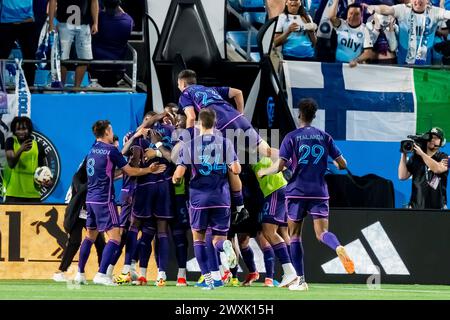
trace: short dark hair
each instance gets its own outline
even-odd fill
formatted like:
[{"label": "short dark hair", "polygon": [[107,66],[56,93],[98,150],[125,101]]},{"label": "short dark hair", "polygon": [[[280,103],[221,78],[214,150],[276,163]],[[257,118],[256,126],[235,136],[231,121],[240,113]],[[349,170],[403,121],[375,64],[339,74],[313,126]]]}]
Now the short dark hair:
[{"label": "short dark hair", "polygon": [[104,137],[105,133],[107,129],[110,125],[111,124],[109,120],[97,120],[92,127],[93,134],[94,134],[96,138],[100,138]]},{"label": "short dark hair", "polygon": [[189,69],[185,69],[178,74],[178,79],[180,79],[185,80],[188,85],[196,84],[197,82],[197,76],[195,71]]},{"label": "short dark hair", "polygon": [[106,9],[114,9],[120,6],[121,4],[121,0],[103,0],[103,4]]},{"label": "short dark hair", "polygon": [[17,127],[19,126],[20,127],[22,126],[28,129],[30,136],[33,130],[33,125],[31,119],[25,116],[17,116],[13,118],[13,119],[10,126],[11,132],[15,135]]},{"label": "short dark hair", "polygon": [[118,141],[119,141],[119,138],[115,133],[113,137],[113,142]]},{"label": "short dark hair", "polygon": [[357,8],[361,10],[362,10],[362,7],[360,3],[353,3],[349,5],[348,8],[348,9],[353,8]]},{"label": "short dark hair", "polygon": [[306,99],[301,99],[298,105],[299,111],[300,109],[299,118],[308,123],[312,122],[315,117],[318,107],[317,103],[314,99],[310,98],[304,98]]},{"label": "short dark hair", "polygon": [[151,117],[152,117],[158,113],[154,111],[147,111],[149,112],[145,113],[144,118],[148,116]]},{"label": "short dark hair", "polygon": [[216,114],[214,110],[206,108],[207,109],[202,109],[199,114],[199,119],[201,123],[202,127],[203,127],[206,129],[210,129],[214,127],[216,118]]}]

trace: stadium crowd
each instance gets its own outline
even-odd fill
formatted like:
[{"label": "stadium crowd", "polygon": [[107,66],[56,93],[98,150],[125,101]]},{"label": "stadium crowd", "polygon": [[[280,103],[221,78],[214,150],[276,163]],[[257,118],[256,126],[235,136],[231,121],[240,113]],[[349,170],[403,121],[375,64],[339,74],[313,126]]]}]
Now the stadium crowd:
[{"label": "stadium crowd", "polygon": [[[338,0],[322,1],[321,8],[313,1],[307,3],[308,7],[300,0],[269,0],[269,15],[275,16],[279,11],[279,17],[276,28],[275,46],[281,46],[283,59],[347,62],[353,67],[360,63],[426,65],[448,63],[449,46],[448,37],[448,20],[450,16],[450,4],[444,1],[430,3],[426,0],[371,2],[383,5],[370,5],[360,1],[346,3]],[[331,26],[334,30],[330,35]],[[322,39],[320,43],[317,38]]]},{"label": "stadium crowd", "polygon": [[[0,9],[0,32],[2,39],[0,46],[0,59],[7,59],[10,55],[13,48],[19,48],[24,59],[49,59],[51,55],[51,40],[42,34],[57,32],[59,37],[59,54],[60,60],[76,59],[86,61],[75,66],[75,74],[74,87],[80,87],[90,60],[124,60],[127,52],[127,44],[134,26],[133,18],[123,10],[121,0],[82,0],[78,1],[66,0],[31,0],[17,1],[10,0],[2,2]],[[92,77],[97,77],[101,85],[108,86],[116,86],[118,81],[124,76],[124,65],[100,65],[90,67],[89,71]],[[28,85],[34,85],[36,68],[34,64],[27,63],[23,66]],[[63,64],[60,71],[63,84],[66,84],[67,66]],[[136,2],[132,6],[138,6]]]}]

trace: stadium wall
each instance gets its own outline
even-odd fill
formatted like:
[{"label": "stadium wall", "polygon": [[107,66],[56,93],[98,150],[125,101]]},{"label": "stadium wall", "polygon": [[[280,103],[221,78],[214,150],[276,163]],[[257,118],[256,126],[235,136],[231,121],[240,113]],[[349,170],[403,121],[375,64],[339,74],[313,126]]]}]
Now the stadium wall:
[{"label": "stadium wall", "polygon": [[[304,249],[304,257],[305,275],[308,282],[313,283],[367,283],[370,288],[378,288],[384,284],[438,284],[445,285],[450,284],[449,272],[450,268],[450,261],[448,253],[450,218],[449,212],[436,210],[417,211],[405,209],[380,210],[370,209],[332,209],[330,216],[330,230],[337,235],[341,243],[355,263],[355,274],[347,275],[335,252],[317,240],[314,231],[311,218],[307,218],[303,227],[302,242]],[[254,252],[256,268],[261,273],[265,273],[263,257],[263,253],[252,238],[250,245]],[[187,271],[199,271],[191,247]],[[173,256],[168,277],[176,277],[177,265]],[[278,263],[276,270],[277,275],[282,274],[281,267]],[[240,269],[248,272],[241,258]],[[198,274],[189,273],[191,280],[195,280]],[[240,274],[240,279],[245,278]]]},{"label": "stadium wall", "polygon": [[[50,279],[59,266],[63,251],[66,247],[67,237],[63,227],[65,205],[0,205],[0,279]],[[98,269],[97,256],[94,245],[86,267],[86,275],[88,279],[92,279]],[[156,265],[154,259],[150,259],[148,271],[151,279],[156,278]],[[73,278],[77,270],[78,252],[68,272],[68,278]],[[123,265],[124,254],[122,255],[116,267],[116,272],[120,272]]]}]

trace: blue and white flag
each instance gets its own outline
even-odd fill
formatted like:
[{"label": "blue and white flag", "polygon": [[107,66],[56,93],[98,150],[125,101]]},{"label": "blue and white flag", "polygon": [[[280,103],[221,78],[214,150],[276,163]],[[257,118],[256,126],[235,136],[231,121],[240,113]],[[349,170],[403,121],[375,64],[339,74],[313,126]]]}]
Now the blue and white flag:
[{"label": "blue and white flag", "polygon": [[22,60],[16,59],[16,64],[15,87],[15,98],[16,96],[15,103],[14,108],[15,108],[13,112],[18,116],[26,116],[31,118],[31,96],[30,92],[25,76],[24,72],[22,68]]},{"label": "blue and white flag", "polygon": [[359,65],[352,69],[347,64],[289,61],[285,61],[283,66],[285,74],[289,108],[294,119],[298,119],[298,102],[303,98],[312,98],[317,101],[319,108],[313,125],[328,132],[337,140],[382,141],[399,141],[416,132],[416,100],[414,86],[414,70],[409,68],[369,65]]}]

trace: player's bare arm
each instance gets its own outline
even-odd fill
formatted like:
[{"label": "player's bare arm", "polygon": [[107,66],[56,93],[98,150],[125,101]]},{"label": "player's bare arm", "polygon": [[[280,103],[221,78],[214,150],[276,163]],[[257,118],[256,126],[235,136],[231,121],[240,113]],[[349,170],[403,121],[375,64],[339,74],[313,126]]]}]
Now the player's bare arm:
[{"label": "player's bare arm", "polygon": [[263,177],[267,175],[270,175],[275,174],[281,171],[283,171],[286,165],[286,160],[282,159],[277,159],[270,167],[263,169],[259,170],[257,174],[259,178],[260,177]]},{"label": "player's bare arm", "polygon": [[162,173],[166,169],[166,165],[155,162],[156,163],[152,163],[149,167],[143,168],[136,168],[132,167],[128,164],[122,168],[122,171],[126,173],[127,175],[132,176],[140,176],[148,174],[157,174]]},{"label": "player's bare arm", "polygon": [[182,165],[178,165],[172,177],[172,180],[173,184],[179,184],[184,176],[186,171],[186,167]]},{"label": "player's bare arm", "polygon": [[240,174],[241,170],[241,166],[239,162],[237,161],[235,161],[229,165],[229,171],[233,173],[235,175],[236,175]]},{"label": "player's bare arm", "polygon": [[196,116],[195,111],[193,106],[189,106],[185,108],[184,111],[187,118],[186,121],[186,128],[194,127],[195,123]]},{"label": "player's bare arm", "polygon": [[238,89],[230,87],[229,92],[229,98],[233,98],[235,102],[237,110],[241,113],[243,113],[244,109],[244,99],[242,91]]}]

